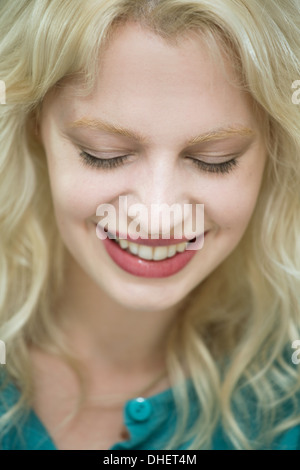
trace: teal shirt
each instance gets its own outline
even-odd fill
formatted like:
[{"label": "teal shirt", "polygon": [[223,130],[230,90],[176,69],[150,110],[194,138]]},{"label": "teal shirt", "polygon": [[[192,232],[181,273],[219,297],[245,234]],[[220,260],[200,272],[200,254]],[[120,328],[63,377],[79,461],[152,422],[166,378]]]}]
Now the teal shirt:
[{"label": "teal shirt", "polygon": [[[176,423],[176,413],[172,390],[170,389],[145,399],[139,398],[128,401],[125,405],[123,411],[125,424],[129,432],[130,437],[128,441],[117,442],[109,450],[163,450],[163,444],[173,433]],[[58,450],[45,427],[34,412],[30,411],[19,424],[18,429],[12,428],[5,434],[0,443],[0,450]],[[270,448],[276,450],[300,450],[300,425],[290,429],[277,438]],[[231,450],[233,447],[222,431],[220,426],[214,436],[212,448],[216,450]],[[19,391],[11,384],[3,393],[7,407],[11,406],[18,399]],[[188,388],[191,406],[190,411],[190,424],[198,410],[198,404],[190,382],[188,380]],[[185,450],[189,443],[185,442],[175,450]],[[3,402],[0,408],[0,414],[3,413]],[[21,429],[22,435],[17,431]]]}]

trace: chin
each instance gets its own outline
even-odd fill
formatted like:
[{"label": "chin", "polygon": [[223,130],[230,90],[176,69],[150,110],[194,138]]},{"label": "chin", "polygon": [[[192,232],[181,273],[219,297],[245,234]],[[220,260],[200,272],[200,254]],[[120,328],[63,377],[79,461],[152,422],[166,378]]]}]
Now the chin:
[{"label": "chin", "polygon": [[158,312],[174,307],[183,300],[185,296],[178,298],[174,298],[174,296],[167,298],[163,294],[160,298],[159,294],[153,294],[153,292],[149,292],[149,294],[142,292],[133,296],[128,296],[128,293],[121,294],[116,297],[115,293],[114,291],[113,299],[118,303],[129,310],[144,311]]}]

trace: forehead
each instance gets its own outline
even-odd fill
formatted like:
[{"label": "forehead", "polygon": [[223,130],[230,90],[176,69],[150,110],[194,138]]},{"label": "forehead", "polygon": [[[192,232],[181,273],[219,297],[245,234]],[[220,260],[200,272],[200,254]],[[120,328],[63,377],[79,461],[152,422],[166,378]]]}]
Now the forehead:
[{"label": "forehead", "polygon": [[81,88],[76,82],[66,84],[62,89],[57,103],[65,120],[86,118],[103,118],[138,128],[146,135],[150,133],[159,136],[166,132],[167,123],[169,122],[174,132],[185,132],[193,133],[191,128],[195,127],[195,131],[204,130],[244,121],[248,124],[256,122],[251,111],[251,98],[237,86],[237,78],[227,57],[223,53],[223,60],[220,61],[221,54],[214,55],[215,49],[210,49],[201,36],[193,32],[179,39],[176,44],[167,41],[136,23],[127,23],[115,29],[105,50],[100,56],[98,72],[93,91],[87,96],[80,96]]},{"label": "forehead", "polygon": [[[216,48],[210,49],[202,37],[195,32],[191,32],[187,35],[177,38],[177,41],[168,42],[160,36],[145,28],[138,23],[129,22],[116,28],[105,50],[100,57],[100,63],[98,71],[98,82],[118,89],[120,93],[124,91],[131,92],[138,96],[140,91],[144,95],[147,88],[161,94],[170,95],[172,91],[178,92],[178,84],[193,91],[195,87],[201,88],[203,93],[215,90],[219,80],[224,81],[226,75],[230,82],[238,82],[227,58],[221,52],[216,56]],[[185,88],[184,95],[188,91]]]}]

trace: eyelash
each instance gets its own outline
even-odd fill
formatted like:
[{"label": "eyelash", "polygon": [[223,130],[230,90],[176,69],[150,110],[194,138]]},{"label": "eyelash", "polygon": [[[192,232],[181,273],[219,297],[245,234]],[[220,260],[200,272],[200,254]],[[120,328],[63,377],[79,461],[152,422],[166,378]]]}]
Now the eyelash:
[{"label": "eyelash", "polygon": [[193,163],[202,170],[207,172],[224,174],[229,173],[238,165],[238,162],[236,158],[220,163],[216,164],[210,164],[197,159],[191,158],[193,157],[187,157],[191,159],[192,159]]},{"label": "eyelash", "polygon": [[101,159],[93,156],[84,151],[83,150],[80,154],[84,161],[84,163],[92,167],[102,168],[105,169],[109,169],[118,167],[124,164],[126,159],[127,159],[128,155],[118,156],[113,158],[107,159]]},{"label": "eyelash", "polygon": [[[107,169],[113,169],[122,166],[125,162],[129,155],[123,155],[108,159],[102,159],[95,157],[84,151],[82,151],[79,156],[83,158],[85,164],[89,166],[98,168]],[[217,164],[210,164],[194,158],[192,157],[186,157],[191,159],[194,164],[203,171],[208,172],[225,174],[230,172],[235,167],[238,165],[236,157],[228,161]]]}]

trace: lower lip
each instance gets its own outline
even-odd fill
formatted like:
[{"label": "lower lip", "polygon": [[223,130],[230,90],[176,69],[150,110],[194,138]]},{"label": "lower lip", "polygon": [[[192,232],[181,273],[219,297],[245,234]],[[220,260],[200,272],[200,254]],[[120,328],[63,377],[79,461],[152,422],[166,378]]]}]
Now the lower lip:
[{"label": "lower lip", "polygon": [[[103,242],[107,252],[112,259],[120,268],[129,273],[136,276],[150,278],[159,278],[168,277],[175,274],[184,268],[196,254],[197,250],[185,250],[184,252],[178,253],[172,257],[160,261],[146,260],[134,255],[129,252],[122,249],[117,242],[111,239],[107,238],[101,241]],[[195,243],[202,247],[204,234],[201,238],[201,241],[199,236]]]}]

